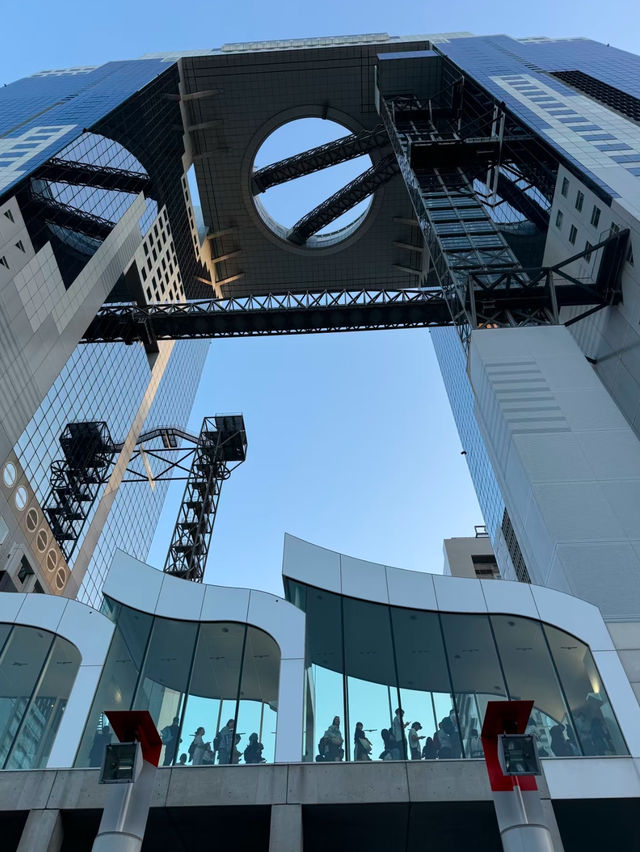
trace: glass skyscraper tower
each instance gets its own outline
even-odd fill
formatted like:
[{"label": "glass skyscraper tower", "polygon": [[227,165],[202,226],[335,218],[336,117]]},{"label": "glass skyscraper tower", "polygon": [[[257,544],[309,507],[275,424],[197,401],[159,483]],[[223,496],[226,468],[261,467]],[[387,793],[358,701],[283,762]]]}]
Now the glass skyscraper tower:
[{"label": "glass skyscraper tower", "polygon": [[[4,88],[0,97],[0,291],[3,341],[2,480],[0,502],[1,587],[7,589],[61,593],[98,605],[103,578],[117,546],[140,558],[146,557],[167,490],[167,480],[154,481],[159,461],[142,454],[137,461],[146,481],[121,485],[139,436],[157,427],[186,428],[208,348],[208,341],[163,342],[154,347],[121,343],[77,343],[103,302],[174,303],[212,291],[210,267],[198,237],[186,174],[189,163],[181,136],[174,131],[181,123],[175,62],[159,60],[142,60],[40,73]],[[86,517],[73,541],[62,539],[49,506],[52,464],[66,456],[60,440],[69,423],[104,422],[112,441],[120,446],[101,486],[80,507]],[[57,505],[70,506],[74,496],[57,489]],[[148,450],[163,446],[158,438],[146,444]],[[66,512],[74,523],[74,509]]]}]

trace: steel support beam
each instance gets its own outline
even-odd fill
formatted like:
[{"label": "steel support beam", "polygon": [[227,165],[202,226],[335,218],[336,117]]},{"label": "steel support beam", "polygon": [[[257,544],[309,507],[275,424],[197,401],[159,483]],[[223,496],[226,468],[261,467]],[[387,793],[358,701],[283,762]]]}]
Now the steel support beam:
[{"label": "steel support beam", "polygon": [[399,168],[393,152],[363,173],[307,214],[296,223],[288,234],[287,239],[294,244],[304,245],[311,236],[349,210],[399,173]]},{"label": "steel support beam", "polygon": [[75,185],[96,187],[108,190],[138,194],[142,192],[146,195],[152,195],[152,183],[148,175],[131,171],[56,158],[52,158],[45,163],[32,177],[52,182],[65,183]]},{"label": "steel support beam", "polygon": [[370,152],[375,149],[390,145],[385,127],[381,125],[372,130],[365,130],[313,148],[265,167],[254,172],[251,182],[252,191],[254,195],[264,192],[271,187],[349,160]]},{"label": "steel support beam", "polygon": [[37,208],[34,213],[45,221],[99,240],[104,240],[111,232],[116,224],[87,212],[39,194],[31,194],[31,204]]},{"label": "steel support beam", "polygon": [[458,266],[458,274],[465,273],[467,283],[460,303],[458,294],[445,289],[350,290],[273,294],[165,305],[105,305],[91,323],[82,342],[142,342],[151,352],[159,340],[259,336],[403,328],[448,326],[458,324],[451,304],[455,299],[456,309],[473,318],[472,327],[494,327],[558,322],[558,310],[563,307],[617,304],[621,298],[620,283],[622,265],[627,251],[629,231],[622,231],[611,236],[589,249],[591,253],[602,252],[594,280],[590,283],[576,280],[565,269],[585,254],[585,250],[552,267],[528,270],[493,267],[490,279],[482,268]]}]

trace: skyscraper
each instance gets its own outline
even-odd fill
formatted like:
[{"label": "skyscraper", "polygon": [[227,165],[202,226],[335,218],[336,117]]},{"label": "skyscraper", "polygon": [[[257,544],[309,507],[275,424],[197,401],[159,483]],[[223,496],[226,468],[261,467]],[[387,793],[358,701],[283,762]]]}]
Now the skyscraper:
[{"label": "skyscraper", "polygon": [[[119,342],[140,341],[158,371],[167,342],[198,337],[413,325],[446,326],[432,334],[479,498],[503,576],[543,583],[584,596],[615,617],[638,605],[620,590],[640,573],[639,528],[624,512],[639,488],[640,370],[637,361],[637,278],[632,251],[638,224],[639,131],[636,57],[587,40],[514,39],[460,34],[401,38],[379,35],[250,44],[42,74],[7,87],[2,155],[5,246],[0,274],[19,284],[4,290],[11,348],[4,380],[8,408],[6,450],[17,445],[28,469],[35,471],[34,444],[54,446],[58,436],[33,437],[38,408],[81,336],[118,358]],[[287,229],[271,220],[259,198],[267,188],[366,152],[372,168]],[[282,123],[309,114],[334,119],[351,131],[345,138],[255,171],[254,156],[265,137]],[[208,238],[199,241],[184,172],[194,164]],[[114,490],[108,490],[74,559],[83,571]],[[345,229],[324,233],[337,216],[370,195],[369,210]],[[213,295],[224,301],[177,311],[161,305]],[[615,562],[619,583],[605,582],[601,560]],[[38,471],[40,478],[55,454],[48,448]],[[146,358],[139,344],[127,363]],[[19,469],[7,489],[17,489]],[[339,295],[346,286],[359,297]]]},{"label": "skyscraper", "polygon": [[[139,435],[156,426],[186,427],[209,344],[203,341],[164,342],[152,352],[139,345],[78,344],[86,325],[104,301],[179,302],[195,290],[206,294],[207,267],[200,259],[200,247],[183,159],[184,149],[179,132],[167,130],[167,121],[181,122],[174,64],[151,60],[36,74],[3,89],[0,152],[0,266],[3,337],[2,457],[4,461],[2,515],[3,587],[77,595],[82,600],[99,605],[101,581],[117,546],[143,557],[147,554],[166,492],[167,481],[153,481],[158,462],[144,457],[147,482],[119,487]],[[81,506],[85,520],[74,539],[60,536],[49,506],[51,464],[64,456],[60,439],[68,423],[104,422],[114,443],[122,445],[105,474],[109,481]],[[158,439],[147,444],[148,449],[162,445]]]}]

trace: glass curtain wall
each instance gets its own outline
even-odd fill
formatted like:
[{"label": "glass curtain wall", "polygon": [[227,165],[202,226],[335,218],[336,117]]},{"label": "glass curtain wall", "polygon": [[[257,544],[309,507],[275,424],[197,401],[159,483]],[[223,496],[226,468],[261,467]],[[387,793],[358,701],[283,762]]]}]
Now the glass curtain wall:
[{"label": "glass curtain wall", "polygon": [[23,626],[12,626],[0,624],[0,769],[28,769],[45,767],[81,662],[80,653],[70,642],[45,630]]},{"label": "glass curtain wall", "polygon": [[162,737],[161,765],[201,766],[218,764],[271,762],[274,758],[280,662],[280,650],[275,640],[261,630],[245,624],[230,622],[199,623],[157,618],[108,601],[104,610],[116,622],[116,629],[76,759],[75,766],[99,766],[106,746],[113,739],[105,712],[112,709],[144,709],[149,711]]},{"label": "glass curtain wall", "polygon": [[528,729],[535,737],[542,757],[628,754],[625,744],[589,648],[570,634],[531,619],[514,616],[431,612],[383,605],[344,597],[287,580],[287,597],[306,612],[307,669],[304,761],[482,758],[480,735],[488,701],[528,699],[535,701]]}]

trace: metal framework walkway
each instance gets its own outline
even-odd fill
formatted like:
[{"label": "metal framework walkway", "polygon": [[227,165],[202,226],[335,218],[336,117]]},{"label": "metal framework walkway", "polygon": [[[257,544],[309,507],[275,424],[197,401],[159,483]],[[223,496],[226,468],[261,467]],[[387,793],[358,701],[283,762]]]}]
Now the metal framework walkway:
[{"label": "metal framework walkway", "polygon": [[270,294],[227,299],[151,305],[141,308],[134,304],[106,304],[98,313],[84,334],[83,342],[142,342],[148,351],[157,351],[158,340],[260,336],[444,326],[456,325],[461,314],[468,315],[473,328],[508,326],[559,322],[558,310],[563,307],[583,305],[595,310],[620,301],[620,275],[627,249],[629,231],[620,231],[589,249],[590,254],[600,253],[600,262],[594,278],[589,282],[573,278],[564,268],[587,254],[585,250],[554,266],[535,270],[493,266],[489,283],[482,267],[464,270],[470,281],[464,303],[459,302],[458,291],[441,289],[349,290]]}]

